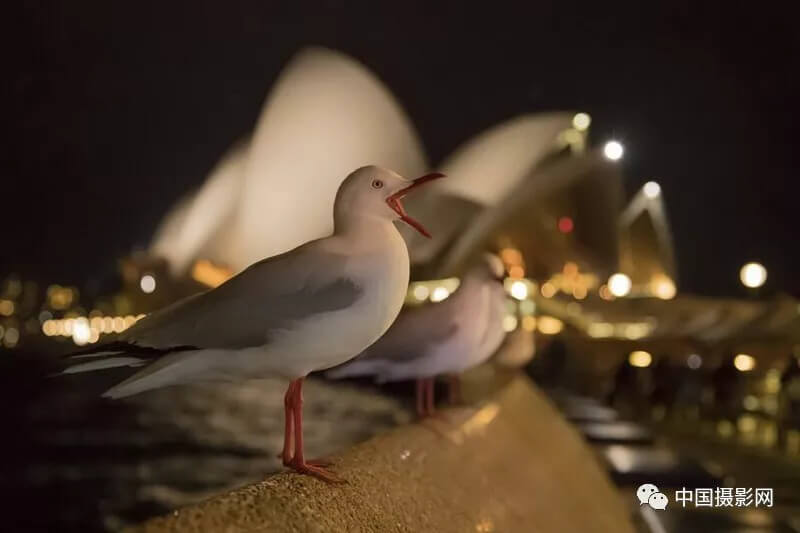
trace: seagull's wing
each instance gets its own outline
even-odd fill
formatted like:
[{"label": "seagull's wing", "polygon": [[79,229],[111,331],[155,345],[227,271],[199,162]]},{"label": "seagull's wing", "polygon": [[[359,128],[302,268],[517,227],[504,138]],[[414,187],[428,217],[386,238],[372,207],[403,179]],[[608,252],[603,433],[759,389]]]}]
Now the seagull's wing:
[{"label": "seagull's wing", "polygon": [[427,356],[432,348],[454,336],[460,330],[457,315],[457,307],[448,299],[441,303],[431,304],[416,308],[408,308],[403,311],[384,335],[377,341],[348,363],[327,372],[326,376],[335,379],[358,376],[370,375],[381,376],[388,366],[408,363]]},{"label": "seagull's wing", "polygon": [[445,341],[455,335],[459,329],[458,313],[459,308],[454,299],[449,299],[439,303],[432,303],[419,307],[406,309],[384,335],[355,359],[354,363],[363,360],[377,360],[390,361],[394,363],[404,363],[426,356],[430,348]]},{"label": "seagull's wing", "polygon": [[[91,351],[103,353],[114,352],[136,353],[140,358],[153,359],[170,352],[197,349],[214,349],[233,350],[265,345],[279,332],[291,329],[294,323],[314,315],[345,308],[353,304],[363,293],[357,282],[344,274],[345,257],[307,244],[294,250],[255,264],[217,288],[182,300],[141,320],[110,345],[96,347]],[[85,351],[80,355],[88,355],[90,351]]]},{"label": "seagull's wing", "polygon": [[350,306],[360,297],[362,290],[355,281],[344,276],[344,256],[304,247],[294,251],[256,263],[218,288],[179,303],[136,324],[126,337],[137,344],[159,347],[171,345],[205,348],[239,349],[267,344],[275,333],[292,328],[292,323],[317,314],[333,311]]}]

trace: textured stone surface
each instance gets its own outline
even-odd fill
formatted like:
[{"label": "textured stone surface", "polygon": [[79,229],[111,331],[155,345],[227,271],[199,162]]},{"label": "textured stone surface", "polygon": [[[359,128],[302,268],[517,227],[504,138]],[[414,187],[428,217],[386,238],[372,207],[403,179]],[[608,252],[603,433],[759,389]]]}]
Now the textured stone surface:
[{"label": "textured stone surface", "polygon": [[492,394],[478,406],[444,411],[444,417],[422,424],[407,425],[374,438],[335,457],[335,470],[349,482],[343,485],[330,485],[311,478],[283,472],[260,482],[152,520],[131,531],[154,532],[422,532],[603,532],[628,533],[633,531],[624,506],[585,444],[530,382],[520,376]]}]

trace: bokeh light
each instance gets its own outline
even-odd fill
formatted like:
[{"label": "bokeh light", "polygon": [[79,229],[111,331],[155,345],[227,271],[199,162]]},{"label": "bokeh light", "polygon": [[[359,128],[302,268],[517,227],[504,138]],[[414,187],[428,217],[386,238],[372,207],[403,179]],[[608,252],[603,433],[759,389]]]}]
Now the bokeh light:
[{"label": "bokeh light", "polygon": [[759,288],[764,284],[767,278],[767,271],[765,267],[759,263],[755,262],[750,262],[742,266],[740,273],[740,279],[743,285],[749,288]]},{"label": "bokeh light", "polygon": [[156,288],[156,281],[154,276],[150,274],[146,274],[141,277],[140,282],[140,287],[143,292],[147,294],[153,293]]},{"label": "bokeh light", "polygon": [[608,287],[611,294],[617,297],[624,297],[629,293],[632,287],[631,279],[626,275],[622,273],[615,273],[608,279]]},{"label": "bokeh light", "polygon": [[612,161],[617,161],[622,158],[624,153],[624,149],[623,145],[619,142],[615,140],[611,140],[606,143],[603,148],[603,153],[606,158]]},{"label": "bokeh light", "polygon": [[518,300],[525,300],[528,295],[528,289],[527,285],[524,281],[518,280],[513,282],[511,286],[510,291],[512,297]]},{"label": "bokeh light", "polygon": [[734,359],[734,365],[737,370],[744,372],[752,371],[756,365],[756,361],[754,357],[748,354],[737,354]]},{"label": "bokeh light", "polygon": [[628,359],[629,365],[640,368],[645,368],[649,366],[652,362],[652,357],[650,353],[646,351],[641,350],[637,350],[630,353]]},{"label": "bokeh light", "polygon": [[661,191],[661,187],[657,182],[653,181],[648,181],[643,187],[643,191],[646,197],[651,198],[649,199],[654,199],[660,195]]},{"label": "bokeh light", "polygon": [[429,299],[433,302],[440,302],[444,300],[450,296],[450,291],[446,287],[438,286],[434,288]]}]

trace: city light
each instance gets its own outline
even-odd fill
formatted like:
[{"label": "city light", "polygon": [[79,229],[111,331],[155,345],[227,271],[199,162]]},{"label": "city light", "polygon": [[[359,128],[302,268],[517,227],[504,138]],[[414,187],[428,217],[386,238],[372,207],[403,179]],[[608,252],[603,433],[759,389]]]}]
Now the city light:
[{"label": "city light", "polygon": [[588,335],[593,338],[606,338],[614,336],[614,325],[610,323],[606,322],[596,322],[590,324],[587,329]]},{"label": "city light", "polygon": [[572,293],[574,298],[581,300],[585,299],[587,297],[588,293],[587,289],[583,286],[582,285],[578,285],[573,288],[573,289]]},{"label": "city light", "polygon": [[75,344],[82,345],[88,343],[91,337],[91,329],[89,323],[85,317],[80,317],[73,322],[72,333],[72,337]]},{"label": "city light", "polygon": [[430,291],[428,287],[422,284],[419,284],[414,287],[413,291],[413,295],[416,300],[421,301],[426,301],[430,294]]},{"label": "city light", "polygon": [[617,297],[624,297],[630,292],[632,285],[631,279],[626,275],[622,273],[616,273],[611,276],[608,281],[608,287],[611,294]]},{"label": "city light", "polygon": [[755,411],[759,408],[760,404],[758,397],[751,395],[747,395],[742,399],[742,404],[745,409],[749,411]]},{"label": "city light", "polygon": [[652,362],[652,358],[651,354],[645,351],[641,350],[637,350],[630,353],[628,359],[629,365],[640,368],[644,368],[649,367]]},{"label": "city light", "polygon": [[15,308],[15,303],[10,300],[0,300],[0,315],[6,316],[10,316],[14,314]]},{"label": "city light", "polygon": [[435,303],[440,302],[449,297],[450,293],[448,289],[442,286],[438,286],[431,292],[430,300]]},{"label": "city light", "polygon": [[647,198],[654,199],[660,195],[661,191],[661,187],[657,182],[653,181],[648,181],[643,187],[643,192]]},{"label": "city light", "polygon": [[124,316],[94,316],[90,319],[83,316],[60,319],[48,319],[42,324],[41,331],[48,337],[60,336],[71,337],[76,344],[81,345],[97,342],[102,334],[119,333],[130,327],[146,315],[141,314],[137,316],[130,315]]},{"label": "city light", "polygon": [[153,275],[149,274],[146,274],[141,277],[140,282],[140,287],[143,292],[147,294],[153,293],[156,288],[156,281]]},{"label": "city light", "polygon": [[207,260],[198,260],[193,266],[191,275],[193,279],[209,287],[217,287],[229,279],[233,276],[233,272],[229,269],[215,265]]},{"label": "city light", "polygon": [[750,355],[746,354],[737,354],[734,359],[734,365],[736,369],[742,372],[747,372],[752,370],[756,367],[756,362],[755,358]]},{"label": "city light", "polygon": [[512,315],[507,315],[503,317],[502,326],[505,332],[510,332],[515,330],[517,326],[518,322],[516,317]]},{"label": "city light", "polygon": [[518,249],[512,248],[505,248],[500,251],[500,256],[503,262],[508,265],[517,265],[522,264],[523,260],[522,254]]},{"label": "city light", "polygon": [[557,290],[553,284],[549,282],[546,282],[541,286],[540,291],[544,298],[552,298],[556,294]]},{"label": "city light", "polygon": [[542,316],[538,318],[537,323],[538,330],[542,333],[548,335],[555,335],[561,332],[563,328],[563,322],[555,317],[547,316]]},{"label": "city light", "polygon": [[605,300],[609,301],[614,299],[614,295],[611,292],[607,284],[602,284],[598,290],[599,296],[604,300]]},{"label": "city light", "polygon": [[591,119],[590,115],[586,113],[581,112],[576,114],[575,114],[572,120],[572,124],[575,129],[579,131],[586,131],[591,124]]},{"label": "city light", "polygon": [[526,299],[528,295],[528,289],[527,285],[524,281],[518,280],[513,282],[510,289],[510,293],[512,297],[516,299],[521,301]]},{"label": "city light", "polygon": [[700,355],[693,353],[688,356],[687,361],[687,365],[690,369],[694,370],[699,369],[702,365],[702,358]]},{"label": "city light", "polygon": [[608,159],[612,161],[617,161],[621,159],[624,153],[624,149],[623,145],[619,142],[615,140],[612,140],[607,142],[604,146],[603,151],[604,156]]},{"label": "city light", "polygon": [[765,267],[759,263],[755,262],[750,262],[743,266],[740,271],[740,279],[743,285],[749,288],[753,288],[753,289],[761,287],[765,282],[767,278],[767,272]]},{"label": "city light", "polygon": [[566,234],[572,232],[574,228],[574,223],[572,218],[567,216],[563,216],[558,219],[557,226],[559,231]]},{"label": "city light", "polygon": [[19,330],[13,327],[9,327],[5,332],[3,337],[3,341],[4,345],[8,348],[13,348],[18,343],[20,335],[19,334]]},{"label": "city light", "polygon": [[652,292],[660,299],[668,300],[675,297],[677,290],[675,284],[669,277],[663,276],[659,276],[651,282],[651,286]]},{"label": "city light", "polygon": [[519,265],[513,265],[508,269],[509,277],[517,279],[523,278],[525,274],[524,268]]},{"label": "city light", "polygon": [[532,316],[524,316],[521,321],[522,329],[526,331],[534,331],[536,327],[536,318]]},{"label": "city light", "polygon": [[536,305],[531,299],[527,299],[519,303],[519,310],[522,315],[532,315],[535,311]]},{"label": "city light", "polygon": [[620,332],[620,336],[630,340],[637,340],[648,336],[654,330],[654,325],[644,322],[633,322],[631,323],[619,323],[617,326]]}]

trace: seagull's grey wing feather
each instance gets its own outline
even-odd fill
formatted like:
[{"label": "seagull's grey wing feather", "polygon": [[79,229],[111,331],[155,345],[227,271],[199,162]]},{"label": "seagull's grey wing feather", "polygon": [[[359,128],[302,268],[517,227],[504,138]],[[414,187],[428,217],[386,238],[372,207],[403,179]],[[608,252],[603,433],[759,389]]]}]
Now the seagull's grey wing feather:
[{"label": "seagull's grey wing feather", "polygon": [[362,290],[355,281],[344,276],[345,256],[327,252],[310,244],[257,263],[215,289],[190,297],[145,318],[125,333],[124,340],[142,346],[165,348],[173,346],[189,346],[199,348],[238,349],[265,345],[276,331],[290,329],[294,322],[318,314],[345,308],[351,305],[361,296]]}]

